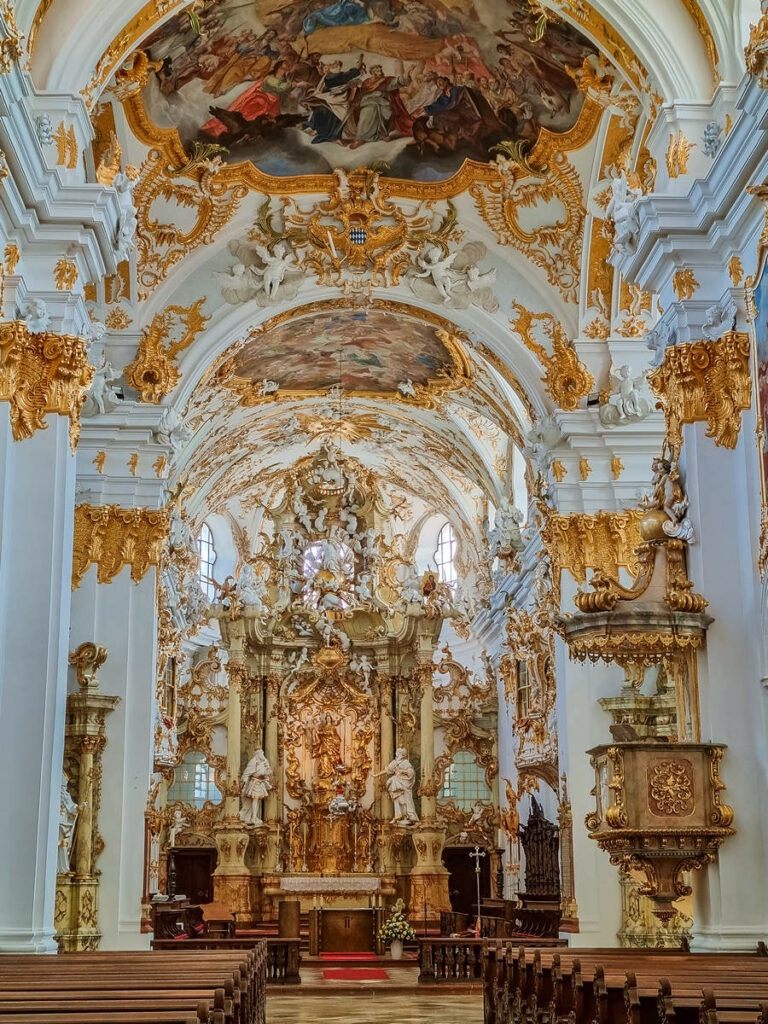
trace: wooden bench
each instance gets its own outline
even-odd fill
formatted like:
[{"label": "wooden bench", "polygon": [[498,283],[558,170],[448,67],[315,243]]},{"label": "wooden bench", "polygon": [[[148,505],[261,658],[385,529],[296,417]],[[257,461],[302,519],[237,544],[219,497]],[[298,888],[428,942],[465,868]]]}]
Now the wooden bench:
[{"label": "wooden bench", "polygon": [[266,952],[265,943],[253,943],[251,950],[197,951],[182,959],[173,953],[138,952],[65,954],[54,957],[7,955],[0,958],[0,1024],[129,1024],[265,1024]]}]

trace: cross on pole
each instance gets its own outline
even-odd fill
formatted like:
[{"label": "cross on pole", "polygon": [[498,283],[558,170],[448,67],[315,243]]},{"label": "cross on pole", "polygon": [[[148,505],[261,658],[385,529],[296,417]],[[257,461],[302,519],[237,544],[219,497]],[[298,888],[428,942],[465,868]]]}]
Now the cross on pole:
[{"label": "cross on pole", "polygon": [[476,932],[479,936],[481,909],[480,878],[481,866],[480,868],[481,859],[486,856],[486,852],[475,844],[473,851],[469,855],[475,862],[475,868],[477,891],[477,911]]}]

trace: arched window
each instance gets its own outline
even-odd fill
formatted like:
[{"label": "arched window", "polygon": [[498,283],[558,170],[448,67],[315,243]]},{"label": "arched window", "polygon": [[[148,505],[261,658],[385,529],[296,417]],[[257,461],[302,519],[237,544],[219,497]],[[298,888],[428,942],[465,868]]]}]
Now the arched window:
[{"label": "arched window", "polygon": [[446,523],[439,532],[435,557],[440,582],[445,583],[453,587],[458,582],[458,576],[455,564],[455,559],[458,545],[455,532],[451,524]]},{"label": "arched window", "polygon": [[485,780],[484,770],[477,764],[474,753],[466,750],[461,750],[456,752],[452,761],[445,769],[443,784],[439,794],[440,799],[452,800],[460,809],[467,810],[471,809],[477,801],[490,802],[492,798],[492,793]]},{"label": "arched window", "polygon": [[199,565],[198,576],[201,587],[209,599],[213,600],[215,596],[215,589],[213,581],[213,572],[216,559],[216,554],[212,533],[207,523],[203,523],[197,542],[199,557]]},{"label": "arched window", "polygon": [[167,799],[169,804],[179,801],[183,803],[193,805],[199,809],[208,801],[219,804],[223,797],[215,782],[214,769],[207,763],[204,752],[197,750],[187,752],[175,769],[173,782],[168,790]]}]

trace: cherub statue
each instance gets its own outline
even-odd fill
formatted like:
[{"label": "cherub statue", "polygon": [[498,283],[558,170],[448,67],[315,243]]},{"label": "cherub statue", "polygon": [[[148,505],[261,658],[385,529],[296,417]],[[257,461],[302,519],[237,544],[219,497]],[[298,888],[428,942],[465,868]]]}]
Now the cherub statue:
[{"label": "cherub statue", "polygon": [[264,600],[267,595],[268,589],[267,584],[263,576],[257,576],[254,565],[246,561],[241,570],[237,586],[237,593],[241,602],[245,605],[255,606],[260,609],[264,608]]},{"label": "cherub statue", "polygon": [[416,397],[416,392],[411,378],[398,383],[397,387],[399,392],[405,397]]},{"label": "cherub statue", "polygon": [[421,269],[413,275],[418,278],[431,278],[444,304],[451,301],[451,290],[454,284],[454,279],[449,271],[458,253],[443,255],[443,249],[437,244],[429,243],[422,254],[417,257],[416,262]]},{"label": "cherub statue", "polygon": [[371,663],[367,655],[364,654],[357,657],[352,658],[349,663],[349,667],[354,673],[363,675],[365,683],[365,687],[369,689],[370,683],[370,677],[374,667]]},{"label": "cherub statue", "polygon": [[117,192],[119,211],[118,223],[115,242],[115,248],[119,257],[124,260],[129,259],[134,247],[134,241],[138,223],[136,207],[133,200],[133,181],[125,172],[118,172],[113,179],[112,186]]},{"label": "cherub statue", "polygon": [[653,402],[650,395],[645,375],[632,376],[631,368],[627,365],[622,365],[616,373],[611,368],[610,381],[613,390],[607,402],[599,407],[599,418],[602,426],[615,426],[639,422],[646,418],[653,410]]},{"label": "cherub statue", "polygon": [[620,254],[631,253],[636,247],[639,222],[636,206],[637,201],[642,195],[642,189],[630,187],[626,174],[623,170],[619,177],[613,179],[611,186],[612,194],[606,212],[606,218],[614,221],[614,238],[613,242],[615,251]]},{"label": "cherub statue", "polygon": [[253,247],[264,265],[262,269],[256,266],[252,268],[253,272],[262,278],[264,291],[268,300],[272,302],[289,269],[296,268],[296,262],[286,243],[281,241],[277,243],[272,252],[265,246],[257,244]]},{"label": "cherub statue", "polygon": [[642,502],[644,508],[663,510],[669,519],[661,524],[666,536],[693,544],[695,536],[691,521],[687,516],[689,501],[682,487],[677,459],[663,456],[654,459],[652,464],[653,474],[653,495]]},{"label": "cherub statue", "polygon": [[121,374],[115,370],[104,353],[101,365],[95,369],[92,384],[87,396],[86,402],[83,407],[82,416],[89,417],[110,412],[121,399],[117,394],[112,386],[114,382],[120,379]]},{"label": "cherub statue", "polygon": [[24,320],[30,333],[34,334],[44,332],[50,328],[50,316],[47,309],[46,303],[41,299],[30,297],[24,303],[18,310],[18,318]]}]

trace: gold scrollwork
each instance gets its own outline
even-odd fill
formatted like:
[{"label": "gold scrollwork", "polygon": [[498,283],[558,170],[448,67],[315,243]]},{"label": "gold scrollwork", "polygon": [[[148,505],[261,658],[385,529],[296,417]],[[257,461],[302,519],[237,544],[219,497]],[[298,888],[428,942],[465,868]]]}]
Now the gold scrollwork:
[{"label": "gold scrollwork", "polygon": [[634,509],[622,512],[575,513],[565,515],[543,509],[542,539],[550,558],[558,586],[561,570],[568,570],[578,583],[585,583],[587,569],[594,569],[617,579],[620,568],[626,568],[634,577],[640,569],[636,551],[642,540],[638,527],[645,514],[644,509]]},{"label": "gold scrollwork", "polygon": [[706,435],[713,438],[717,446],[734,449],[738,441],[742,412],[751,407],[750,342],[747,332],[730,331],[717,341],[705,341],[668,347],[662,364],[648,375],[649,384],[664,408],[668,441],[673,448],[682,444],[682,424],[705,421],[708,425]]},{"label": "gold scrollwork", "polygon": [[693,809],[694,794],[693,767],[691,761],[685,758],[666,758],[649,765],[648,792],[648,805],[652,813],[658,816],[669,816],[682,817],[690,814]]},{"label": "gold scrollwork", "polygon": [[[137,358],[125,368],[125,377],[130,386],[140,392],[142,401],[157,404],[176,387],[181,375],[176,365],[176,357],[192,344],[197,335],[202,331],[210,318],[202,315],[201,308],[207,298],[203,297],[188,307],[170,305],[161,313],[156,314],[149,325],[144,330],[140,339]],[[174,329],[180,329],[180,336],[173,340],[171,336]]]},{"label": "gold scrollwork", "polygon": [[124,508],[117,505],[97,506],[82,504],[75,507],[72,582],[72,590],[78,587],[89,567],[94,564],[98,567],[98,583],[110,583],[125,565],[131,565],[131,579],[138,584],[150,567],[159,565],[169,528],[169,514],[167,509]]},{"label": "gold scrollwork", "polygon": [[[510,321],[511,326],[520,336],[526,347],[537,356],[545,371],[542,381],[553,401],[563,409],[569,411],[577,409],[582,399],[589,395],[594,385],[594,379],[580,359],[566,336],[562,324],[549,313],[533,313],[517,302],[512,303],[518,319]],[[534,338],[537,325],[541,326],[549,344],[542,344]]]},{"label": "gold scrollwork", "polygon": [[0,401],[9,402],[12,431],[15,441],[29,438],[38,430],[46,429],[45,414],[56,414],[69,417],[71,451],[76,448],[80,432],[80,411],[95,372],[88,362],[86,346],[82,338],[50,332],[31,334],[23,321],[12,321],[0,324]]}]

